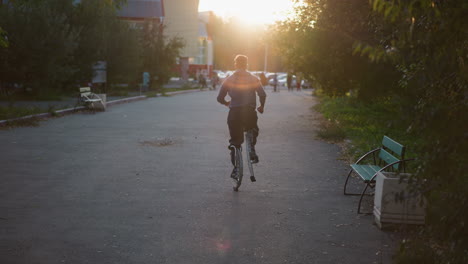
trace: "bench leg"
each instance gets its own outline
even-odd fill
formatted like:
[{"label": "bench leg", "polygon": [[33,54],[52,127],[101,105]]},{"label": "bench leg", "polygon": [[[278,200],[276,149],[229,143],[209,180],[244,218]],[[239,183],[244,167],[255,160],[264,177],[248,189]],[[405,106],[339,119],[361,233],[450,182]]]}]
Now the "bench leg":
[{"label": "bench leg", "polygon": [[88,105],[88,109],[92,111],[93,114],[96,114],[96,110],[95,107],[94,102],[89,102]]},{"label": "bench leg", "polygon": [[[357,212],[358,214],[362,214],[360,210],[363,197],[364,197],[365,194],[366,196],[366,191],[367,189],[370,185],[370,183],[367,183],[366,186],[360,195],[360,199],[359,200]],[[364,213],[367,214],[373,214],[371,213]]]},{"label": "bench leg", "polygon": [[357,196],[362,194],[359,193],[350,193],[346,192],[346,189],[348,181],[353,171],[353,169],[350,169],[350,170],[346,179],[344,187],[344,195],[352,195]]}]

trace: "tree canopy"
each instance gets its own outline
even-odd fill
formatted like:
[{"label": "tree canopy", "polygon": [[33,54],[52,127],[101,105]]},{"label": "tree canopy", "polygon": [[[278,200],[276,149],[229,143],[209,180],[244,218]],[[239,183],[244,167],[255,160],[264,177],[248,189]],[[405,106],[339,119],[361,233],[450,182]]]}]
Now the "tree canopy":
[{"label": "tree canopy", "polygon": [[414,186],[422,189],[428,201],[427,224],[419,235],[408,242],[402,244],[397,263],[466,263],[468,258],[468,236],[465,225],[468,221],[468,179],[467,174],[468,142],[467,138],[468,110],[468,72],[467,67],[468,47],[468,3],[464,0],[418,0],[398,1],[376,0],[304,0],[297,2],[295,17],[276,24],[274,38],[278,49],[285,54],[288,66],[302,72],[315,81],[324,93],[333,96],[344,96],[350,93],[358,100],[364,102],[391,101],[399,107],[399,113],[393,121],[410,123],[407,132],[418,136],[421,140],[416,146],[418,155],[418,168],[414,177]]},{"label": "tree canopy", "polygon": [[144,48],[145,39],[150,32],[130,27],[128,23],[119,19],[116,14],[118,9],[127,1],[91,0],[83,0],[78,2],[71,0],[50,0],[36,1],[18,0],[0,6],[0,40],[0,89],[8,89],[14,87],[29,91],[37,97],[46,97],[51,94],[76,90],[75,86],[90,82],[93,76],[92,66],[99,61],[107,61],[108,88],[113,84],[126,83],[134,83],[142,76],[147,58],[153,58],[153,75],[160,80],[168,80],[169,70],[173,65],[183,44],[173,39],[151,39],[158,43],[156,48],[150,49]]}]

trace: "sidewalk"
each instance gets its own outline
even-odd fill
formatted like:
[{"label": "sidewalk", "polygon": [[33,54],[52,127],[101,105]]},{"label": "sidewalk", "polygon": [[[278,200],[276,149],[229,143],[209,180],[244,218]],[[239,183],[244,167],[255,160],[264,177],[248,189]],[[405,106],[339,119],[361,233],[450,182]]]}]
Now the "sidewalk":
[{"label": "sidewalk", "polygon": [[[18,101],[12,102],[4,101],[0,100],[0,106],[6,107],[11,106],[17,107],[32,108],[37,108],[41,110],[45,113],[52,111],[74,108],[80,106],[76,97],[71,97],[58,101]],[[145,96],[145,93],[135,92],[131,92],[126,96],[107,96],[107,103],[116,101],[124,99],[129,99],[134,98],[140,96]],[[178,88],[182,87],[182,82],[173,81],[164,86],[166,88]],[[201,91],[197,89],[192,90],[183,90],[175,92],[169,92],[165,95],[176,95],[182,93]],[[273,92],[273,87],[268,85],[264,88],[268,91]],[[278,92],[287,92],[284,87],[278,87]],[[313,91],[309,89],[304,91],[306,93],[311,95]],[[157,95],[160,96],[161,94]],[[112,103],[109,104],[112,105]]]},{"label": "sidewalk", "polygon": [[[47,111],[52,109],[57,110],[75,107],[75,106],[79,106],[77,98],[64,98],[63,100],[57,101],[16,101],[12,103],[5,101],[0,101],[0,105],[5,107],[10,106],[19,107],[23,107],[38,108],[42,110]],[[107,96],[107,102],[121,99],[125,98],[134,97],[132,96]]]},{"label": "sidewalk", "polygon": [[[72,97],[68,98],[64,98],[59,101],[50,100],[52,101],[15,101],[12,106],[21,107],[37,107],[44,110],[49,110],[52,106],[54,110],[56,110],[68,108],[76,106],[77,102],[77,97]],[[132,91],[134,92],[129,92],[127,96],[107,96],[107,102],[131,97],[145,95],[144,92]],[[169,81],[163,88],[182,88],[185,83],[181,81]],[[0,106],[8,106],[12,105],[7,101],[0,100]],[[192,85],[197,84],[192,82]]]},{"label": "sidewalk", "polygon": [[[12,102],[4,101],[0,101],[0,106],[7,107],[27,108],[32,109],[38,109],[41,113],[4,120],[0,120],[0,125],[10,120],[25,119],[35,117],[42,118],[51,116],[53,111],[57,114],[65,114],[70,113],[85,108],[79,103],[78,98],[69,97],[59,101],[16,101]],[[136,92],[129,92],[127,96],[107,96],[106,101],[107,106],[111,106],[117,104],[146,99],[148,93]],[[198,89],[185,90],[181,89],[180,91],[167,92],[163,95],[167,95],[169,96],[192,92],[201,91]],[[177,83],[170,83],[164,87],[167,88],[178,88],[181,86]],[[162,96],[163,94],[159,93],[156,96]]]}]

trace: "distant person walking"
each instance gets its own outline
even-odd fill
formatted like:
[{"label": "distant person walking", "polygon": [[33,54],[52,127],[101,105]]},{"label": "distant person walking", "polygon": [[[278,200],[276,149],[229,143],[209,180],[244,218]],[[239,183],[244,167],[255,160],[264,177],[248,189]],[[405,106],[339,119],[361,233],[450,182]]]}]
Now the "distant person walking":
[{"label": "distant person walking", "polygon": [[302,73],[297,73],[296,76],[296,85],[297,91],[300,91],[301,90],[302,80]]},{"label": "distant person walking", "polygon": [[145,92],[149,91],[150,87],[150,73],[148,72],[143,72],[143,85],[142,83],[143,92]]},{"label": "distant person walking", "polygon": [[292,91],[293,90],[292,85],[292,75],[289,71],[287,75],[287,80],[286,80],[288,91]]},{"label": "distant person walking", "polygon": [[202,87],[199,89],[207,88],[207,84],[205,76],[202,74],[200,74],[199,77],[199,85]]},{"label": "distant person walking", "polygon": [[276,72],[273,76],[273,84],[274,92],[277,92],[277,87],[278,81]]},{"label": "distant person walking", "polygon": [[215,72],[213,72],[213,76],[211,81],[212,83],[212,89],[215,90],[216,90],[216,88],[219,82],[219,77],[217,73]]}]

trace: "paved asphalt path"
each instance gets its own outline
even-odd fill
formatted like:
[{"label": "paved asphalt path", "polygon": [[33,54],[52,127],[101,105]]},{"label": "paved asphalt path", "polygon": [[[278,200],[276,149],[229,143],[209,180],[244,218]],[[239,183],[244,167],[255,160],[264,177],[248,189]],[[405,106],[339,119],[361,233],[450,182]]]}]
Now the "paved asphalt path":
[{"label": "paved asphalt path", "polygon": [[137,102],[115,106],[102,113],[80,113],[42,122],[40,126],[0,130],[0,264],[17,263],[100,263],[166,263],[170,264],[207,263],[390,263],[392,245],[396,244],[392,234],[382,232],[374,225],[372,216],[356,215],[357,197],[342,196],[342,188],[347,165],[339,160],[339,147],[315,139],[316,115],[310,108],[315,104],[315,98],[303,92],[269,92],[264,115],[259,115],[260,136],[257,149],[261,162],[255,166],[257,182],[252,184],[247,178],[238,193],[233,192],[229,176],[231,169],[227,147],[228,132],[226,123],[227,109],[216,102],[216,91],[205,91],[171,97],[152,98]]}]

